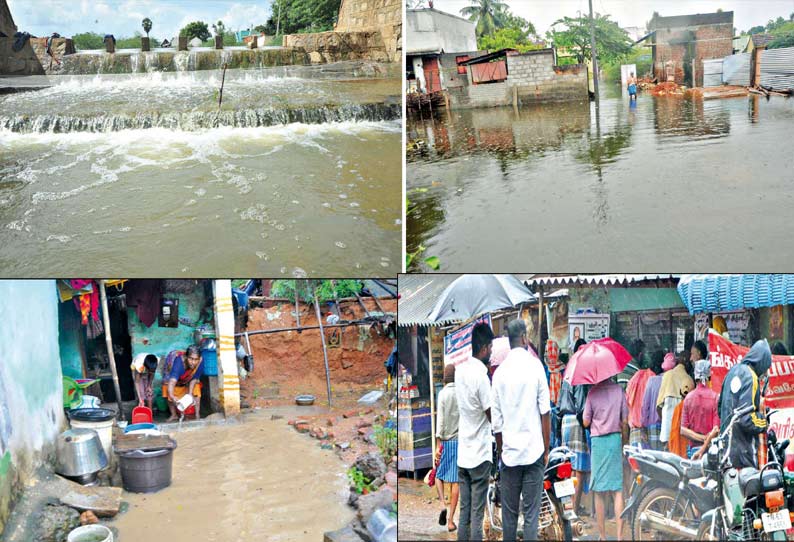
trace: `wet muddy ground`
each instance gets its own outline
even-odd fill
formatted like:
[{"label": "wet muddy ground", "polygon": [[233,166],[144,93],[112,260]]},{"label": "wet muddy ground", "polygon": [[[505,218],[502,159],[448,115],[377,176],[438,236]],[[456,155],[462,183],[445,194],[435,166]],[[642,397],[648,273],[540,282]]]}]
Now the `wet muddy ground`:
[{"label": "wet muddy ground", "polygon": [[129,503],[129,510],[110,524],[119,530],[119,541],[166,540],[172,542],[260,540],[318,541],[322,539],[324,532],[341,528],[354,516],[347,504],[346,465],[335,455],[319,448],[313,441],[297,433],[281,419],[271,420],[271,414],[263,411],[241,423],[213,426],[172,434],[178,444],[174,457],[172,486],[154,495],[123,493],[123,499]]},{"label": "wet muddy ground", "polygon": [[[439,501],[436,487],[430,488],[421,481],[401,477],[398,481],[399,498],[398,503],[398,540],[457,540],[457,531],[449,533],[446,526],[439,526],[438,521],[439,514],[443,508]],[[585,517],[585,535],[573,539],[583,541],[598,540],[598,532],[594,517]],[[611,539],[616,539],[616,529],[614,521],[607,521],[607,536]],[[583,498],[584,505],[590,510],[589,498]],[[624,524],[624,537],[630,537],[629,532]],[[455,522],[458,523],[459,508],[455,515]]]},{"label": "wet muddy ground", "polygon": [[[778,249],[787,241],[786,221],[794,198],[790,160],[790,140],[794,123],[794,100],[775,96],[768,101],[757,96],[712,100],[685,99],[641,94],[635,106],[609,88],[598,109],[588,101],[506,108],[441,111],[436,117],[407,119],[407,252],[414,253],[425,247],[417,263],[429,256],[439,256],[442,270],[481,272],[530,267],[541,258],[546,266],[570,266],[571,262],[585,262],[590,271],[605,271],[619,267],[687,265],[703,261],[732,271],[762,256],[767,265],[791,263],[791,255]],[[415,263],[409,271],[421,271],[423,264]]]}]

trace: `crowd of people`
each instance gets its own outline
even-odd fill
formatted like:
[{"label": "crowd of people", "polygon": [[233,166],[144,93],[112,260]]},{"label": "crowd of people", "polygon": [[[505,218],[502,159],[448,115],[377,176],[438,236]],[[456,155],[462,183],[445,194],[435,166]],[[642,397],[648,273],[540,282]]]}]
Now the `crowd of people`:
[{"label": "crowd of people", "polygon": [[[572,385],[562,379],[568,359],[554,340],[547,341],[543,363],[534,351],[522,319],[507,324],[507,337],[495,338],[489,324],[478,324],[472,329],[472,358],[444,369],[444,387],[438,395],[436,436],[438,440],[435,475],[440,500],[444,505],[438,522],[458,534],[458,540],[481,540],[489,477],[498,469],[501,499],[503,540],[516,540],[518,513],[524,513],[523,540],[537,539],[544,470],[550,448],[562,445],[573,451],[572,467],[577,480],[574,504],[577,514],[584,517],[583,494],[595,494],[595,513],[600,539],[606,539],[606,515],[614,514],[618,539],[622,539],[623,527],[620,517],[629,478],[622,450],[624,444],[672,452],[686,458],[699,457],[737,408],[752,403],[756,409],[740,421],[730,455],[735,467],[757,466],[758,435],[766,430],[760,381],[771,366],[771,352],[766,340],[757,341],[743,359],[727,373],[720,391],[711,389],[711,370],[706,343],[696,340],[688,351],[647,353],[643,341],[634,339],[628,349],[632,359],[619,374],[592,385]],[[587,343],[580,337],[571,348],[571,357]],[[460,501],[459,526],[455,522],[455,511]],[[445,499],[445,486],[450,488],[450,502]]]}]

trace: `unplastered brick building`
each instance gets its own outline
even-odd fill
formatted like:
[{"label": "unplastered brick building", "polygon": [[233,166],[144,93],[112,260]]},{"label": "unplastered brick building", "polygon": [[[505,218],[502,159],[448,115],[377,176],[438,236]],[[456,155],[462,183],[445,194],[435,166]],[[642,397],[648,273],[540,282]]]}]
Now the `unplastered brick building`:
[{"label": "unplastered brick building", "polygon": [[732,54],[733,24],[733,11],[664,17],[656,16],[650,23],[650,33],[645,37],[652,43],[654,74],[659,82],[674,81],[679,84],[695,87],[703,85],[703,60],[722,58]]}]

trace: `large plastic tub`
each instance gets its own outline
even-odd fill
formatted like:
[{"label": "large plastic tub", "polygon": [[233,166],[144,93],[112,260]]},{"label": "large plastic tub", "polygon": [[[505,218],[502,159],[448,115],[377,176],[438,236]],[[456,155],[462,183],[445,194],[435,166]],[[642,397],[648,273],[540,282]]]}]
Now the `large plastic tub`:
[{"label": "large plastic tub", "polygon": [[172,471],[173,449],[161,449],[152,451],[135,450],[118,454],[123,485],[125,490],[137,493],[152,493],[170,486],[172,477]]}]

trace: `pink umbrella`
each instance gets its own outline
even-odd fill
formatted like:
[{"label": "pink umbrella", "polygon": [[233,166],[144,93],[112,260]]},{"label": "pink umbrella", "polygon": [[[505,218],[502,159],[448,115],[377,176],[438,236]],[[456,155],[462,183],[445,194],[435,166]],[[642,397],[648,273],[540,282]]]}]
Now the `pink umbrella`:
[{"label": "pink umbrella", "polygon": [[563,379],[573,385],[584,384],[596,384],[620,373],[633,358],[626,349],[610,337],[593,341],[581,347],[571,358],[567,365]]}]

